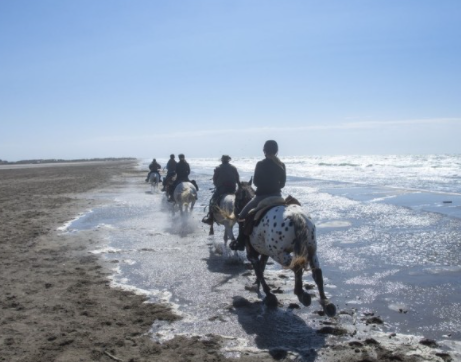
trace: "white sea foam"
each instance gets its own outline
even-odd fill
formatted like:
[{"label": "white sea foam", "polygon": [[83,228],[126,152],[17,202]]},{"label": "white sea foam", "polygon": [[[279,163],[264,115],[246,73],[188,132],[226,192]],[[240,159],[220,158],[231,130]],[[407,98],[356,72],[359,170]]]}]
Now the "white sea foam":
[{"label": "white sea foam", "polygon": [[114,253],[118,253],[122,251],[123,250],[115,248],[108,246],[107,246],[91,251],[90,253],[97,255],[102,254]]},{"label": "white sea foam", "polygon": [[84,213],[80,213],[73,219],[65,223],[61,226],[56,229],[57,231],[66,232],[70,232],[71,230],[69,229],[70,225],[71,225],[78,220],[87,215],[94,212],[92,209],[91,209]]},{"label": "white sea foam", "polygon": [[315,226],[318,228],[338,228],[351,226],[351,224],[349,221],[341,220],[335,220],[337,221],[332,221],[318,224],[318,225]]}]

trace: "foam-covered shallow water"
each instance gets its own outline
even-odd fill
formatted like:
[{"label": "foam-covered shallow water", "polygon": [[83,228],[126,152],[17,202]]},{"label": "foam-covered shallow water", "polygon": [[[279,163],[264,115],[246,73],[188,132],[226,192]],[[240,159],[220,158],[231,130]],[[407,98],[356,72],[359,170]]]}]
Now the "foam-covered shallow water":
[{"label": "foam-covered shallow water", "polygon": [[[439,186],[424,190],[423,183],[410,188],[397,182],[387,185],[377,181],[364,183],[369,175],[353,182],[328,175],[331,179],[310,178],[295,167],[296,160],[291,158],[287,164],[289,179],[283,195],[294,195],[317,224],[318,252],[324,275],[327,294],[340,310],[353,310],[357,313],[370,311],[384,319],[386,328],[396,332],[455,342],[461,340],[461,235],[460,196],[455,188],[441,191]],[[241,346],[267,348],[279,345],[302,354],[325,342],[315,331],[318,321],[314,316],[319,307],[315,298],[311,307],[292,310],[286,306],[297,301],[292,292],[293,274],[271,263],[266,273],[270,283],[277,285],[283,293],[276,295],[284,306],[276,311],[267,310],[260,302],[260,298],[251,289],[253,278],[242,263],[244,256],[222,255],[222,229],[218,227],[215,236],[208,236],[208,228],[200,222],[210,195],[212,169],[220,162],[202,159],[189,161],[195,178],[201,188],[194,213],[188,217],[172,216],[161,192],[152,194],[143,177],[129,185],[122,193],[111,195],[113,203],[82,215],[64,228],[69,231],[96,229],[107,242],[107,249],[97,250],[117,266],[113,278],[114,284],[138,290],[149,295],[153,301],[169,301],[184,318],[170,325],[160,323],[153,325],[154,337],[161,339],[180,333],[205,335],[211,332],[229,337],[229,356]],[[250,179],[255,159],[245,159],[243,163],[234,162],[241,170],[242,179]],[[312,283],[311,273],[305,273],[305,282]],[[311,336],[308,343],[296,339],[307,335]],[[235,308],[235,303],[243,303],[245,308]],[[453,167],[449,173],[452,178],[456,172]],[[139,167],[147,168],[147,159]]]}]

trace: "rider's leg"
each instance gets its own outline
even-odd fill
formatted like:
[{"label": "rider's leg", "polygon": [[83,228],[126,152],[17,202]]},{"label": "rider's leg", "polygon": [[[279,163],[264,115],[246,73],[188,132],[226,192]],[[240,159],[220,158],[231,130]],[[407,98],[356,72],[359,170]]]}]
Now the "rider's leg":
[{"label": "rider's leg", "polygon": [[197,191],[199,191],[199,189],[198,185],[195,180],[194,180],[189,181],[193,184]]},{"label": "rider's leg", "polygon": [[210,200],[209,205],[209,210],[207,215],[202,220],[203,223],[210,225],[212,225],[214,221],[213,219],[213,215],[212,208],[215,203],[218,196],[218,190],[215,190]]},{"label": "rider's leg", "polygon": [[244,233],[244,224],[245,218],[250,210],[257,206],[257,205],[264,197],[260,196],[256,196],[247,203],[238,216],[239,218],[238,226],[239,224],[239,231],[238,235],[237,240],[231,242],[229,246],[231,250],[244,250],[246,242],[250,237]]},{"label": "rider's leg", "polygon": [[246,241],[248,240],[249,236],[245,235],[244,230],[244,221],[240,221],[238,222],[239,230],[237,239],[229,244],[229,248],[232,250],[238,250],[243,251],[245,248]]},{"label": "rider's leg", "polygon": [[168,194],[169,196],[168,201],[174,201],[174,197],[173,196],[174,190],[179,183],[179,182],[180,181],[176,180],[172,183],[173,184],[169,186],[168,190]]},{"label": "rider's leg", "polygon": [[171,174],[167,173],[168,174],[164,177],[162,182],[163,186],[163,187],[161,191],[166,191],[166,188],[167,184],[169,181],[171,177]]},{"label": "rider's leg", "polygon": [[150,171],[147,175],[145,182],[148,182],[149,180],[150,174],[151,176],[152,171]]},{"label": "rider's leg", "polygon": [[210,225],[212,225],[214,221],[213,216],[212,209],[212,202],[210,199],[209,210],[207,214],[202,220],[203,223]]}]

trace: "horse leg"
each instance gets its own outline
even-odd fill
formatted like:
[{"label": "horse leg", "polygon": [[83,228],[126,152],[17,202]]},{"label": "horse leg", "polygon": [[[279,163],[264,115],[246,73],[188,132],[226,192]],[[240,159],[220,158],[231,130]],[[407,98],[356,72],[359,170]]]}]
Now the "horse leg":
[{"label": "horse leg", "polygon": [[261,284],[266,297],[264,301],[268,307],[277,307],[277,299],[275,295],[271,293],[270,289],[265,280],[264,275],[264,271],[265,265],[267,261],[267,256],[265,260],[263,256],[260,258],[256,251],[253,249],[247,256],[254,268],[257,279],[258,289]]},{"label": "horse leg", "polygon": [[224,232],[223,237],[224,245],[227,246],[228,236],[228,229],[229,229],[228,225],[224,223]]},{"label": "horse leg", "polygon": [[269,256],[265,255],[261,255],[260,258],[260,262],[262,273],[264,273],[267,263]]},{"label": "horse leg", "polygon": [[295,286],[294,291],[295,295],[297,295],[299,301],[305,306],[309,306],[311,303],[311,297],[303,288],[302,282],[303,268],[298,266],[299,267],[296,267],[294,271],[295,277]]},{"label": "horse leg", "polygon": [[310,263],[313,267],[312,272],[313,278],[316,284],[319,291],[320,299],[320,303],[324,311],[327,316],[332,317],[336,315],[336,308],[334,304],[329,301],[325,294],[324,289],[323,274],[318,262],[319,261],[312,258],[310,258]]},{"label": "horse leg", "polygon": [[214,235],[214,228],[212,223],[210,227],[209,235]]}]

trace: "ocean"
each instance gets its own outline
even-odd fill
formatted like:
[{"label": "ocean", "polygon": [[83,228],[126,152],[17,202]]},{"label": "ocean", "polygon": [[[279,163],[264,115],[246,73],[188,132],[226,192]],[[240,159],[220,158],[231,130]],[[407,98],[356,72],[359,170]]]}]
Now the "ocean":
[{"label": "ocean", "polygon": [[[317,226],[318,254],[324,275],[327,294],[340,310],[352,311],[358,315],[371,314],[378,316],[384,321],[383,329],[398,333],[443,340],[446,346],[461,345],[461,155],[317,156],[280,156],[287,168],[287,183],[282,195],[296,197]],[[245,287],[245,267],[231,255],[222,255],[222,228],[218,227],[215,236],[208,236],[208,228],[200,222],[211,194],[213,169],[220,163],[218,157],[188,159],[192,170],[191,178],[196,179],[200,187],[199,198],[193,216],[186,218],[172,217],[161,192],[151,194],[143,173],[122,192],[104,195],[112,202],[107,206],[89,211],[61,228],[68,232],[98,229],[106,241],[105,247],[95,251],[114,263],[113,284],[147,294],[154,301],[164,301],[172,304],[185,318],[171,327],[161,323],[152,327],[157,337],[163,338],[180,333],[204,335],[214,333],[245,340],[246,345],[264,348],[275,343],[296,343],[299,333],[314,327],[309,324],[310,315],[318,306],[295,310],[296,322],[282,332],[288,339],[282,341],[251,330],[237,315],[229,315],[227,307],[236,295],[251,299],[255,296]],[[231,161],[238,169],[242,180],[250,180],[258,158],[236,158]],[[292,293],[293,286],[288,277],[282,286],[284,302],[298,302]],[[267,269],[268,278],[276,279],[286,272],[272,262]],[[139,160],[139,169],[147,172],[150,159]],[[312,283],[311,273],[305,273],[305,282]],[[167,159],[156,158],[163,167]],[[286,313],[279,318],[288,318]]]}]

